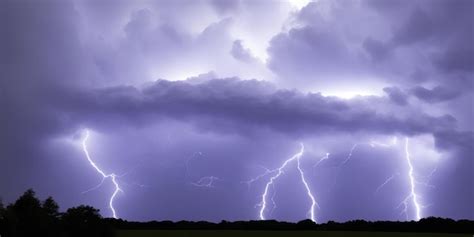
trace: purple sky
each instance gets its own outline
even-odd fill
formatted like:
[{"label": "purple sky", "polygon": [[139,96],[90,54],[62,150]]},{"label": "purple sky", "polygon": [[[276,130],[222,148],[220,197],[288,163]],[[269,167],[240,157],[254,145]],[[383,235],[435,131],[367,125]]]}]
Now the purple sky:
[{"label": "purple sky", "polygon": [[[89,130],[86,146],[91,158],[105,174],[117,174],[116,180],[122,191],[116,195],[113,205],[119,217],[131,220],[240,220],[259,219],[265,185],[269,181],[264,218],[292,221],[310,218],[311,199],[307,193],[308,188],[319,207],[314,208],[315,221],[320,222],[357,219],[378,220],[412,220],[421,217],[433,216],[474,219],[474,125],[474,0],[320,0],[316,1],[210,0],[113,1],[45,0],[5,0],[0,2],[0,181],[0,197],[6,202],[11,202],[29,187],[35,189],[40,197],[53,196],[63,209],[80,204],[89,204],[101,209],[103,216],[112,216],[109,200],[115,189],[110,176],[99,188],[83,193],[101,182],[102,176],[88,161],[82,145]],[[304,153],[284,167],[279,177],[277,168],[300,151],[300,143],[304,144]],[[254,182],[245,182],[260,177]]]}]

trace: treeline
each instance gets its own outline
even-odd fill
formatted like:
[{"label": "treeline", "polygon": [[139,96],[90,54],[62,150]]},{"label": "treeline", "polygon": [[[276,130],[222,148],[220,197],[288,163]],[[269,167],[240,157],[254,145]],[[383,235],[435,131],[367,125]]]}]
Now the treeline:
[{"label": "treeline", "polygon": [[474,220],[460,220],[456,221],[451,219],[432,217],[424,218],[417,222],[413,221],[407,222],[381,221],[372,222],[363,220],[357,220],[341,223],[330,221],[323,224],[317,224],[309,220],[304,220],[297,223],[281,222],[273,220],[263,221],[237,221],[233,222],[223,221],[216,223],[201,221],[196,222],[184,221],[173,222],[169,221],[132,222],[120,219],[102,218],[98,209],[83,205],[67,209],[64,213],[59,212],[59,205],[50,197],[41,202],[35,195],[35,191],[29,189],[13,203],[5,207],[0,199],[0,237],[31,236],[72,237],[81,236],[115,236],[116,230],[127,229],[137,229],[141,230],[152,229],[175,230],[281,230],[286,231],[309,230],[334,231],[369,231],[392,232],[470,233],[474,234]]},{"label": "treeline", "polygon": [[362,220],[356,220],[343,223],[339,223],[332,221],[322,224],[317,224],[310,220],[304,220],[297,223],[284,222],[272,220],[258,221],[237,221],[233,222],[223,221],[219,223],[215,223],[203,221],[194,222],[186,221],[181,221],[175,222],[170,221],[132,222],[113,219],[109,220],[113,226],[119,229],[135,229],[139,230],[150,229],[179,230],[278,230],[287,231],[306,230],[329,231],[363,231],[386,232],[416,232],[420,233],[424,232],[429,233],[474,233],[474,221],[470,220],[461,220],[455,221],[451,219],[432,217],[424,218],[417,222],[413,221],[406,222],[390,221],[379,221],[373,222]]},{"label": "treeline", "polygon": [[52,197],[48,197],[45,201],[41,201],[35,196],[35,192],[32,189],[28,190],[13,203],[5,207],[0,199],[0,237],[47,236],[56,237],[83,236],[113,236],[114,232],[113,228],[107,220],[102,218],[98,210],[90,206],[80,206],[67,209],[64,213],[59,212],[59,207]]}]

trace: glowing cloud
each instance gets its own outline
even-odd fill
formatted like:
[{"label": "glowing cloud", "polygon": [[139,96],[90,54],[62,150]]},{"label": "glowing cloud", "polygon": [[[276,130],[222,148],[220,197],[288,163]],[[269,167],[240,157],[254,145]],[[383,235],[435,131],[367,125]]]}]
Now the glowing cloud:
[{"label": "glowing cloud", "polygon": [[297,10],[301,10],[303,8],[312,1],[310,0],[290,0],[289,2],[291,6],[297,9]]}]

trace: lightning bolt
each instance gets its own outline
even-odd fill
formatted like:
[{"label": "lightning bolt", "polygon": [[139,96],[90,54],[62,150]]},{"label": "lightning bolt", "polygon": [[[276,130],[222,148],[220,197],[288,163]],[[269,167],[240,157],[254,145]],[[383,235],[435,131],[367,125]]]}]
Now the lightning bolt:
[{"label": "lightning bolt", "polygon": [[[408,204],[410,200],[415,208],[415,220],[417,221],[421,219],[421,209],[422,207],[419,203],[419,196],[416,192],[416,184],[422,184],[430,187],[434,187],[426,183],[421,183],[415,179],[414,170],[409,149],[409,140],[407,136],[405,139],[405,157],[409,168],[408,173],[410,192],[406,198],[396,207],[399,208],[403,205],[404,207],[402,211],[408,219]],[[372,140],[368,143],[357,143],[353,145],[348,155],[345,160],[341,163],[340,167],[344,166],[352,157],[354,150],[360,145],[369,145],[372,147],[376,147],[376,146],[388,148],[397,144],[397,138],[393,137],[392,141],[389,143],[383,143]],[[375,194],[388,183],[396,177],[393,175],[388,178],[376,189]],[[436,170],[436,169],[428,176],[431,177]]]},{"label": "lightning bolt", "polygon": [[113,218],[117,219],[117,215],[113,203],[118,193],[123,191],[120,187],[117,181],[117,175],[113,173],[109,174],[107,174],[98,167],[96,163],[92,160],[87,148],[87,142],[90,134],[88,130],[85,130],[85,136],[82,142],[82,147],[86,157],[91,166],[102,176],[102,181],[95,187],[85,192],[88,192],[95,189],[99,187],[103,184],[104,180],[110,178],[115,188],[114,192],[113,193],[109,199],[109,207],[112,212],[112,214]]},{"label": "lightning bolt", "polygon": [[[416,184],[424,185],[428,187],[435,187],[429,184],[429,182],[434,172],[436,172],[435,168],[428,176],[428,181],[425,183],[417,181],[415,177],[414,170],[411,157],[409,150],[409,140],[407,136],[405,139],[405,144],[404,148],[405,152],[405,158],[408,165],[408,176],[409,180],[410,192],[406,198],[396,207],[399,208],[403,205],[404,207],[402,211],[408,219],[408,208],[410,200],[415,209],[415,220],[417,221],[421,219],[421,209],[423,206],[419,202],[420,195],[417,194],[416,189]],[[348,155],[345,160],[341,163],[340,167],[344,166],[352,157],[354,150],[360,145],[369,145],[372,147],[381,147],[388,148],[393,146],[397,144],[397,137],[393,137],[392,141],[389,143],[384,143],[372,140],[368,143],[357,143],[353,145]],[[395,176],[399,173],[393,175],[388,178],[376,189],[375,193],[376,193],[387,184],[395,178]]]},{"label": "lightning bolt", "polygon": [[340,166],[344,166],[352,157],[354,150],[361,144],[355,143],[357,144],[354,144],[350,150],[349,154],[348,155],[345,160],[344,160]]},{"label": "lightning bolt", "polygon": [[209,188],[216,187],[213,184],[215,180],[219,180],[219,178],[214,176],[206,176],[201,178],[196,182],[192,182],[191,184],[198,187],[204,187]]},{"label": "lightning bolt", "polygon": [[323,156],[314,166],[313,164],[313,168],[317,167],[322,161],[329,159],[329,157],[330,153],[326,153],[325,156]]},{"label": "lightning bolt", "polygon": [[[314,209],[316,205],[316,201],[312,193],[306,180],[305,179],[304,171],[301,169],[300,164],[300,159],[301,155],[297,157],[297,169],[298,169],[300,174],[301,180],[303,183],[307,192],[307,194],[310,198],[312,203],[311,206],[311,207],[308,212],[310,213],[310,219],[314,222],[316,222],[315,217]],[[302,143],[302,152],[303,152],[304,151],[304,147]]]},{"label": "lightning bolt", "polygon": [[352,157],[353,153],[358,146],[363,145],[368,145],[373,148],[379,146],[377,147],[381,147],[388,148],[394,146],[398,143],[397,137],[393,137],[390,143],[384,143],[373,140],[372,140],[368,143],[357,143],[352,146],[348,155],[345,160],[344,160],[340,166],[344,166]]},{"label": "lightning bolt", "polygon": [[397,145],[398,141],[397,137],[394,136],[391,141],[390,143],[384,143],[373,140],[370,141],[369,145],[372,147],[380,146],[381,147],[391,147],[395,145]]},{"label": "lightning bolt", "polygon": [[[285,161],[281,166],[276,169],[272,170],[267,169],[265,173],[252,180],[254,181],[268,174],[275,173],[275,175],[271,176],[268,182],[266,183],[264,191],[262,195],[262,199],[259,205],[261,207],[259,213],[259,217],[262,221],[266,219],[265,215],[265,211],[267,207],[267,198],[271,186],[274,187],[275,182],[284,172],[284,170],[288,164],[296,160],[297,164],[297,169],[299,172],[301,180],[306,190],[307,194],[311,200],[311,206],[308,212],[309,212],[311,220],[315,222],[315,216],[314,209],[318,205],[313,195],[305,178],[304,172],[301,168],[300,163],[300,159],[304,152],[304,146],[301,142],[301,147],[300,151]],[[271,199],[275,208],[275,203],[272,195]]]},{"label": "lightning bolt", "polygon": [[409,140],[407,136],[405,139],[405,157],[409,168],[408,173],[408,177],[410,181],[410,192],[409,194],[403,201],[399,206],[404,203],[404,207],[403,211],[406,215],[407,214],[408,204],[408,200],[411,199],[414,207],[415,207],[415,220],[417,221],[421,219],[421,206],[418,201],[419,196],[416,192],[416,186],[415,186],[417,182],[415,179],[414,174],[414,170],[409,150]]},{"label": "lightning bolt", "polygon": [[276,171],[277,170],[271,170],[267,168],[262,166],[257,166],[260,167],[265,170],[265,172],[261,174],[256,177],[246,181],[241,181],[241,183],[243,183],[247,184],[248,188],[250,188],[250,185],[254,182],[255,182],[260,179],[266,176],[267,175],[272,173]]},{"label": "lightning bolt", "polygon": [[426,181],[422,182],[419,181],[419,179],[416,183],[427,187],[430,188],[436,188],[436,186],[432,185],[431,182],[432,179],[438,168],[439,167],[435,167],[427,176],[422,176],[420,177],[424,177]]},{"label": "lightning bolt", "polygon": [[344,160],[338,167],[339,168],[333,183],[332,186],[336,186],[337,182],[342,171],[342,167],[343,167],[352,159],[353,155],[353,154],[358,147],[364,145],[369,146],[373,148],[378,147],[389,148],[393,146],[397,145],[398,141],[397,137],[394,136],[391,141],[390,143],[385,143],[373,140],[373,139],[369,142],[359,143],[355,143],[351,148],[347,156]]},{"label": "lightning bolt", "polygon": [[431,180],[436,172],[438,168],[439,167],[435,167],[430,173],[427,177],[427,181],[426,182],[428,185],[431,181]]},{"label": "lightning bolt", "polygon": [[382,184],[378,186],[374,193],[375,194],[376,194],[386,185],[390,182],[397,176],[400,174],[398,173],[396,173],[392,175],[385,180]]}]

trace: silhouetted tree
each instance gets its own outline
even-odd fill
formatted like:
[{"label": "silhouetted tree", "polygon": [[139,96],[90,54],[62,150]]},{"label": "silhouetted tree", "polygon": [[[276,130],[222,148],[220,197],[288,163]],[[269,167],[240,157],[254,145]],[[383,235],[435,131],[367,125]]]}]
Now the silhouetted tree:
[{"label": "silhouetted tree", "polygon": [[60,215],[59,211],[59,207],[55,200],[51,197],[48,197],[42,204],[42,216],[43,222],[46,228],[45,229],[45,234],[48,236],[59,236],[60,230],[59,220]]},{"label": "silhouetted tree", "polygon": [[32,236],[38,234],[38,232],[41,232],[42,222],[41,224],[42,211],[41,204],[40,200],[36,198],[35,193],[32,189],[29,189],[12,204],[7,207],[6,216],[7,222],[10,228],[8,232],[13,235],[20,236]]},{"label": "silhouetted tree", "polygon": [[6,227],[5,224],[5,210],[3,202],[1,198],[0,199],[0,235],[4,235],[5,234],[4,231]]},{"label": "silhouetted tree", "polygon": [[41,210],[41,204],[40,200],[36,198],[35,193],[32,189],[28,189],[24,194],[17,199],[13,205],[9,206],[9,209],[15,211],[18,217],[19,218],[25,221],[31,221],[35,218],[40,216]]},{"label": "silhouetted tree", "polygon": [[309,219],[305,219],[307,220],[303,220],[297,223],[297,227],[301,229],[314,229],[316,225],[316,223]]},{"label": "silhouetted tree", "polygon": [[[4,206],[3,201],[0,197],[0,213],[1,215],[2,214],[4,210]],[[2,217],[0,214],[0,217],[1,218]]]},{"label": "silhouetted tree", "polygon": [[108,236],[112,235],[111,229],[103,222],[100,214],[98,213],[101,211],[90,206],[81,205],[81,206],[70,208],[63,214],[62,219],[65,228],[70,236]]},{"label": "silhouetted tree", "polygon": [[92,206],[80,205],[81,206],[70,208],[69,208],[63,216],[63,220],[67,222],[78,224],[86,226],[90,224],[91,223],[95,223],[99,221],[101,219],[100,210],[93,207]]},{"label": "silhouetted tree", "polygon": [[42,207],[45,215],[51,218],[57,219],[60,216],[59,211],[59,206],[56,202],[52,197],[48,197],[42,204]]},{"label": "silhouetted tree", "polygon": [[3,220],[0,229],[3,236],[59,236],[60,232],[59,218],[59,207],[55,201],[50,197],[42,203],[36,196],[33,190],[29,189],[12,204],[8,206],[3,212],[2,217]]}]

